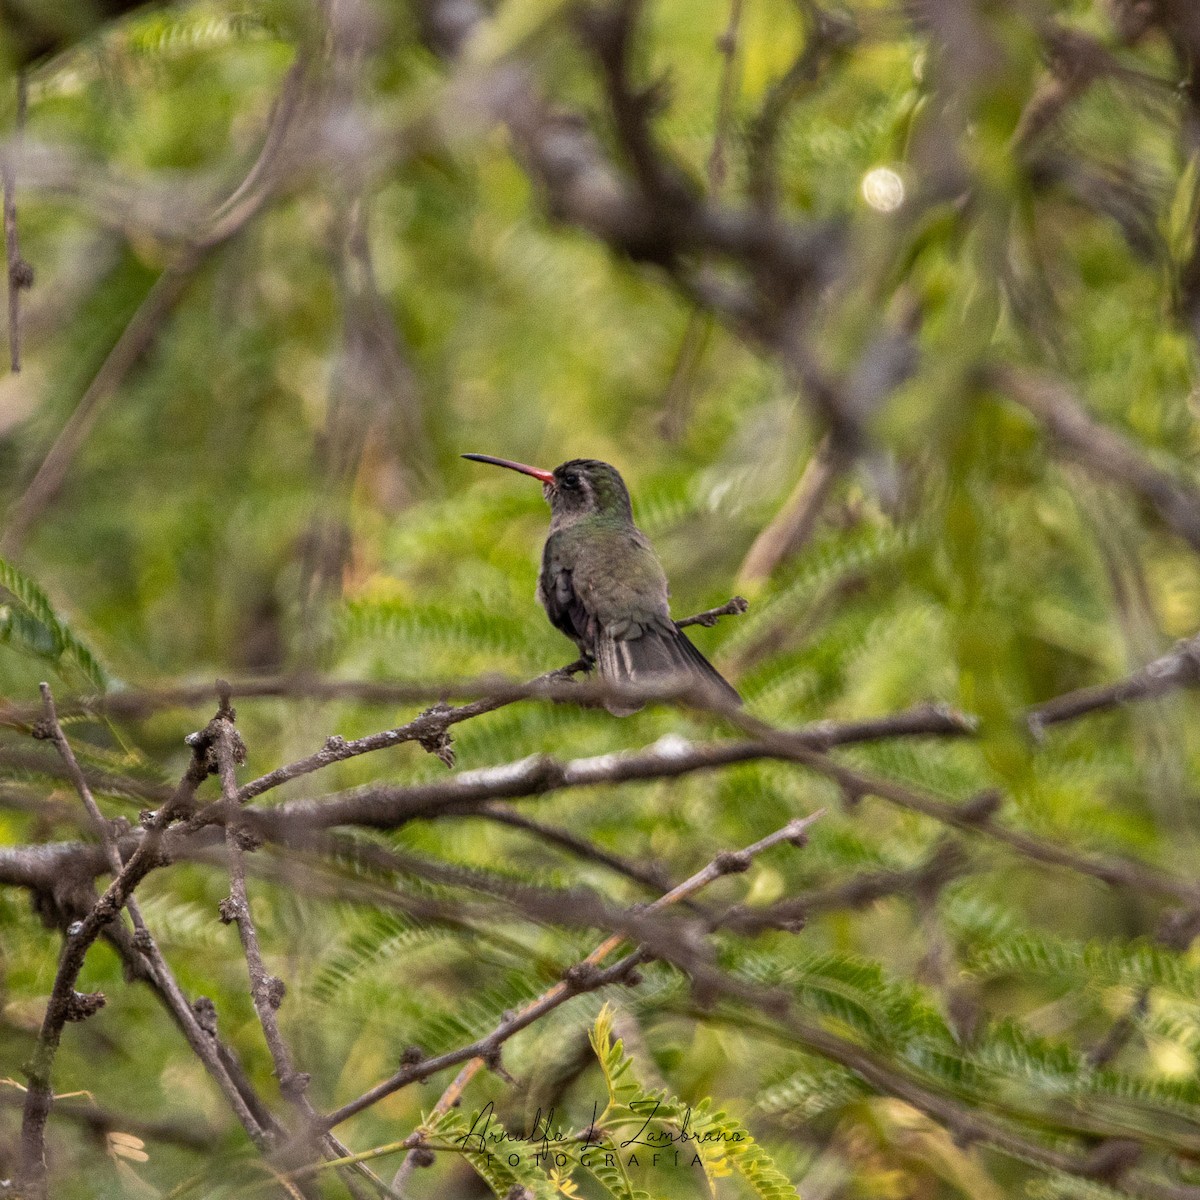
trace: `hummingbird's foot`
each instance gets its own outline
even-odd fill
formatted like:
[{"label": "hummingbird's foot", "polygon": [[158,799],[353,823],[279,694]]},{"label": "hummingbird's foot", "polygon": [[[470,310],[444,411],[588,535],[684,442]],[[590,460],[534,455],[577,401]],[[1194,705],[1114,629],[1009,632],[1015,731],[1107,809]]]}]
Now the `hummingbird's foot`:
[{"label": "hummingbird's foot", "polygon": [[590,673],[595,667],[595,658],[589,654],[584,654],[580,658],[555,672],[561,678],[568,679],[574,675],[582,673]]}]

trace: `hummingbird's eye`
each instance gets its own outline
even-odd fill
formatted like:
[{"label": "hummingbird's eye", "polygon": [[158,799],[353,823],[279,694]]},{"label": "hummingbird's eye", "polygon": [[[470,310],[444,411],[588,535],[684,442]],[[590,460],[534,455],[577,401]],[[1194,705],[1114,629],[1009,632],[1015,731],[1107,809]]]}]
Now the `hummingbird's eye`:
[{"label": "hummingbird's eye", "polygon": [[569,473],[564,478],[564,485],[570,488],[578,488],[580,485],[580,478],[578,474],[574,473]]}]

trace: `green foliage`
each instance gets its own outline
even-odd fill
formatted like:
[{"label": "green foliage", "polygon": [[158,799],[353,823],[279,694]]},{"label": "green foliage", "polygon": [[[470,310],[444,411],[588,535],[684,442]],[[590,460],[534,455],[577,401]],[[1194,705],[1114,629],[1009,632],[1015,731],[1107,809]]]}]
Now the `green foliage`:
[{"label": "green foliage", "polygon": [[1064,984],[1087,982],[1096,987],[1122,985],[1133,988],[1146,987],[1162,988],[1177,995],[1194,996],[1200,983],[1200,972],[1178,954],[1150,941],[1075,943],[1035,933],[1023,933],[1004,939],[1001,943],[978,950],[964,961],[964,970],[984,978],[1011,975],[1025,979],[1043,979]]},{"label": "green foliage", "polygon": [[107,675],[98,658],[56,613],[49,599],[35,581],[0,557],[0,643],[50,664],[71,682],[81,682],[102,690],[107,686]]},{"label": "green foliage", "polygon": [[[462,1147],[461,1153],[500,1200],[513,1194],[514,1189],[533,1200],[551,1200],[559,1191],[550,1184],[547,1172],[540,1170],[529,1155],[510,1156],[502,1152],[493,1153],[477,1147],[469,1132],[479,1118],[478,1112],[469,1123],[460,1112],[452,1110],[425,1125],[426,1133]],[[497,1138],[501,1145],[508,1135],[502,1124],[492,1118],[489,1124],[489,1133]],[[517,1157],[517,1164],[512,1164],[511,1157]]]},{"label": "green foliage", "polygon": [[[460,461],[471,450],[553,464],[585,454],[617,464],[668,572],[676,617],[725,601],[756,538],[786,505],[829,424],[819,382],[848,397],[862,426],[804,544],[751,589],[749,613],[689,632],[763,719],[782,725],[875,717],[937,701],[980,717],[979,737],[902,739],[834,750],[837,759],[956,803],[997,788],[1003,825],[1076,853],[1133,858],[1191,880],[1199,848],[1200,697],[1194,688],[1029,734],[1021,711],[1058,694],[1116,680],[1200,629],[1200,558],[1125,473],[1086,467],[992,380],[998,363],[1055,374],[1142,465],[1194,487],[1200,444],[1194,310],[1200,179],[1186,55],[1161,31],[1119,33],[1117,4],[1072,0],[1033,25],[1025,5],[940,4],[984,38],[986,70],[881,0],[814,7],[785,0],[647,2],[631,66],[663,150],[729,229],[763,208],[755,151],[765,104],[787,97],[776,132],[775,217],[837,257],[797,305],[777,314],[727,255],[688,251],[670,272],[605,245],[531,181],[518,137],[491,124],[511,64],[546,93],[549,113],[578,113],[622,180],[636,177],[573,9],[554,0],[485,3],[490,16],[460,76],[425,45],[416,4],[202,0],[143,8],[89,33],[91,5],[51,4],[75,43],[28,72],[27,161],[16,159],[20,249],[37,273],[24,307],[24,371],[0,380],[0,504],[19,501],[156,280],[255,162],[300,46],[336,108],[237,238],[203,250],[194,276],[121,379],[89,412],[63,484],[0,564],[0,707],[1,847],[94,836],[51,748],[27,739],[38,681],[50,674],[73,746],[107,817],[136,821],[181,775],[207,706],[104,721],[70,711],[72,695],[287,672],[426,683],[484,675],[529,679],[576,657],[533,600],[547,509],[534,483]],[[1188,922],[1160,897],[1030,862],[1006,845],[960,830],[965,877],[860,903],[859,877],[911,870],[938,853],[947,832],[932,819],[838,787],[795,761],[759,761],[667,780],[559,790],[511,802],[513,810],[675,882],[806,812],[827,808],[805,848],[779,846],[678,909],[680,939],[709,936],[715,965],[746,987],[783,990],[798,1018],[946,1102],[1065,1155],[1131,1136],[1183,1180],[1200,1150],[1200,956],[1162,936]],[[553,1102],[569,1135],[589,1125],[612,1147],[656,1104],[655,1131],[713,1133],[699,1156],[717,1200],[759,1195],[1112,1197],[1122,1186],[1060,1174],[1038,1158],[958,1146],[933,1122],[755,1012],[694,991],[682,970],[655,961],[636,985],[576,996],[504,1045],[502,1069],[474,1079],[460,1109],[429,1120],[446,1073],[407,1087],[337,1131],[352,1147],[391,1146],[421,1127],[438,1150],[422,1194],[467,1195],[476,1172],[497,1196],[691,1200],[705,1180],[563,1145],[569,1167],[450,1149],[490,1100],[501,1133]],[[391,1074],[404,1054],[449,1052],[491,1031],[593,950],[601,933],[553,923],[564,889],[588,888],[616,907],[646,903],[654,891],[535,832],[454,810],[301,852],[248,854],[249,885],[268,969],[288,983],[278,1019],[317,1109],[328,1112]],[[131,1122],[176,1122],[212,1149],[147,1135],[145,1163],[121,1157],[63,1110],[51,1116],[55,1197],[267,1192],[246,1141],[170,1019],[104,943],[90,952],[79,986],[108,998],[100,1015],[65,1032],[53,1084]],[[217,918],[228,875],[214,848],[151,874],[137,896],[187,996],[213,999],[220,1031],[274,1111],[291,1120],[250,1001],[237,935]],[[452,727],[457,773],[547,753],[562,761],[742,735],[718,719],[659,705],[618,721],[602,710],[530,701]],[[0,892],[0,1079],[23,1080],[58,956],[54,905]],[[259,698],[237,701],[250,775],[411,719],[420,706]],[[376,783],[417,786],[455,777],[419,744],[403,744],[295,780],[263,805]],[[806,893],[817,897],[805,928],[741,936],[716,921],[732,905],[759,908]],[[747,322],[777,320],[765,338],[696,310],[687,281],[747,299]],[[313,13],[366,11],[338,77]],[[881,338],[911,334],[911,374],[874,394]],[[384,848],[445,868],[437,879],[375,867],[363,850]],[[899,209],[877,211],[863,186],[882,167],[904,185]],[[734,9],[741,12],[731,73],[717,47]],[[0,1148],[16,1141],[18,1105],[0,1104]],[[579,195],[604,209],[609,191],[584,172]],[[520,910],[521,884],[545,890],[536,915]],[[1027,143],[1027,123],[1049,96],[1049,124]],[[4,54],[21,46],[0,3]],[[708,188],[715,145],[727,174]]]},{"label": "green foliage", "polygon": [[[607,1108],[595,1126],[601,1130],[637,1129],[636,1138],[645,1139],[641,1144],[673,1144],[676,1137],[702,1159],[703,1169],[711,1184],[736,1170],[761,1200],[796,1200],[796,1188],[775,1166],[770,1157],[740,1122],[705,1099],[693,1106],[663,1092],[647,1092],[635,1081],[633,1061],[625,1054],[623,1042],[612,1038],[614,1010],[606,1006],[600,1013],[589,1037],[604,1077],[608,1098]],[[665,1131],[666,1136],[649,1132],[646,1126]]]}]

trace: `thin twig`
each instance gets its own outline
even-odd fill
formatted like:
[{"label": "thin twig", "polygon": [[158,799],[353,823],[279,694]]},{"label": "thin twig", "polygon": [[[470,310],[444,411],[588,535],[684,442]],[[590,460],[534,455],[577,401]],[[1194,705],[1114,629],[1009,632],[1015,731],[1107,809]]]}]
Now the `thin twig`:
[{"label": "thin twig", "polygon": [[[190,805],[196,789],[208,772],[199,740],[194,743],[192,760],[173,796],[151,819],[137,848],[84,918],[72,924],[65,933],[62,953],[33,1056],[27,1068],[29,1087],[23,1113],[20,1148],[22,1185],[31,1197],[45,1196],[47,1167],[44,1134],[51,1103],[51,1071],[65,1023],[88,1016],[103,1000],[79,995],[74,989],[89,947],[119,915],[138,883],[157,865],[159,848],[169,825]],[[265,1134],[236,1089],[227,1098],[245,1128],[257,1142],[265,1142]]]},{"label": "thin twig", "polygon": [[7,270],[8,330],[11,369],[15,374],[21,370],[21,342],[20,297],[22,291],[32,286],[34,277],[33,268],[21,255],[17,220],[15,171],[13,160],[19,152],[27,115],[27,75],[22,69],[16,76],[16,112],[15,129],[9,153],[5,154],[0,169],[3,182],[3,219],[5,238]]},{"label": "thin twig", "polygon": [[[431,1112],[431,1119],[444,1114],[456,1103],[470,1080],[494,1058],[502,1044],[516,1032],[578,992],[595,990],[597,978],[612,982],[599,968],[623,943],[623,936],[613,935],[605,940],[561,980],[536,999],[524,1006],[476,1044],[479,1048],[445,1090]],[[746,870],[754,857],[782,843],[804,845],[808,828],[824,814],[822,809],[806,817],[796,819],[739,852],[723,852],[697,872],[650,904],[646,911],[651,914],[687,899],[722,876]],[[410,1082],[412,1067],[405,1067],[387,1080],[326,1118],[331,1127]],[[392,1188],[400,1192],[415,1163],[411,1151],[393,1177]],[[624,980],[641,959],[644,950],[639,948],[615,965],[623,968],[618,978]]]},{"label": "thin twig", "polygon": [[739,33],[744,0],[731,0],[728,23],[717,41],[717,49],[723,60],[719,88],[714,138],[707,165],[707,172],[710,189],[715,193],[720,191],[726,180],[728,169],[726,157],[728,132],[732,123]]},{"label": "thin twig", "polygon": [[[690,311],[664,394],[658,429],[667,441],[678,441],[683,435],[687,421],[691,397],[701,360],[711,337],[714,323],[713,315],[694,303]],[[710,197],[717,198],[723,189],[727,174],[727,143],[733,115],[738,39],[744,0],[732,0],[728,25],[717,40],[717,50],[722,58],[713,140],[707,164],[707,175]]]},{"label": "thin twig", "polygon": [[1040,735],[1046,727],[1071,721],[1090,714],[1121,707],[1132,702],[1156,699],[1180,689],[1193,687],[1200,683],[1200,635],[1179,642],[1171,651],[1114,683],[1077,689],[1041,703],[1026,711],[1025,720],[1035,735]]},{"label": "thin twig", "polygon": [[757,588],[770,577],[779,565],[796,554],[808,541],[833,486],[844,470],[848,458],[830,434],[826,434],[812,453],[793,490],[777,513],[755,538],[738,571],[738,582],[749,588]]},{"label": "thin twig", "polygon": [[[57,1098],[54,1105],[55,1116],[75,1122],[96,1133],[123,1132],[201,1153],[208,1153],[219,1137],[218,1131],[193,1116],[186,1120],[157,1120],[141,1118],[126,1110],[116,1111],[102,1107],[92,1098],[76,1100]],[[21,1106],[24,1102],[24,1089],[9,1091],[0,1086],[0,1106]]]},{"label": "thin twig", "polygon": [[236,923],[247,962],[252,1000],[272,1059],[281,1091],[288,1100],[300,1107],[304,1106],[304,1091],[309,1081],[308,1076],[295,1070],[280,1031],[276,1014],[284,995],[283,981],[267,972],[249,905],[243,856],[243,842],[253,845],[249,832],[236,819],[239,806],[234,758],[245,755],[233,726],[232,715],[221,717],[221,729],[215,741],[222,794],[227,813],[225,831],[232,894],[221,909],[222,921]]},{"label": "thin twig", "polygon": [[1002,392],[1031,412],[1045,426],[1058,450],[1098,476],[1101,482],[1117,481],[1146,498],[1156,508],[1164,522],[1196,549],[1200,549],[1200,488],[1190,481],[1166,471],[1147,459],[1128,439],[1094,419],[1079,398],[1059,379],[1026,370],[1006,368],[992,371],[988,379]]},{"label": "thin twig", "polygon": [[735,596],[723,604],[695,615],[681,619],[675,623],[678,628],[683,628],[695,625],[706,627],[713,627],[721,616],[744,614],[749,609],[749,604],[742,596]]},{"label": "thin twig", "polygon": [[195,252],[189,251],[160,274],[123,330],[23,492],[10,510],[0,545],[5,554],[13,554],[23,545],[30,529],[47,506],[55,499],[65,482],[77,453],[87,439],[104,405],[153,342],[166,318],[178,303],[199,267],[202,258]]},{"label": "thin twig", "polygon": [[561,847],[581,858],[597,862],[647,888],[660,892],[665,883],[661,872],[627,860],[569,831],[537,821],[503,806],[488,803],[462,815],[468,817],[477,816],[529,832],[541,840]]},{"label": "thin twig", "polygon": [[[244,754],[244,747],[234,725],[234,712],[226,703],[218,717],[219,725],[215,745],[222,796],[228,815],[225,828],[230,881],[230,897],[221,905],[221,919],[236,923],[247,964],[252,1002],[270,1054],[281,1093],[296,1109],[302,1120],[310,1127],[320,1117],[308,1097],[309,1073],[296,1070],[279,1026],[277,1013],[286,992],[283,980],[267,972],[250,907],[246,884],[244,846],[253,846],[253,836],[236,820],[239,806],[235,764]],[[346,1147],[327,1131],[321,1138],[327,1158],[338,1158],[346,1153]],[[362,1165],[356,1168],[387,1194],[387,1186]]]},{"label": "thin twig", "polygon": [[[20,497],[10,509],[0,541],[0,553],[11,555],[20,549],[34,523],[59,494],[69,474],[70,468],[107,402],[155,340],[162,326],[212,252],[239,232],[261,210],[269,196],[273,177],[270,168],[280,152],[300,105],[302,83],[307,73],[307,60],[300,54],[287,78],[271,118],[261,152],[245,178],[226,203],[218,208],[203,232],[188,242],[158,277],[123,330]],[[13,293],[10,286],[10,319]],[[247,182],[255,182],[247,192]]]},{"label": "thin twig", "polygon": [[[215,1037],[204,1029],[165,960],[145,921],[136,897],[130,892],[125,904],[134,929],[133,946],[179,1024],[190,1045],[221,1090],[240,1119],[247,1113],[255,1118],[250,1124],[243,1123],[253,1139],[264,1129],[252,1107],[252,1100],[234,1077],[214,1044]],[[105,819],[94,798],[87,780],[61,727],[50,687],[44,681],[40,686],[45,711],[44,730],[53,741],[64,761],[68,774],[101,838],[106,860],[115,879],[123,869],[122,856],[111,824]],[[105,936],[113,934],[120,924],[115,921],[104,930]]]},{"label": "thin twig", "polygon": [[[490,707],[467,705],[461,713],[432,712],[423,732],[433,731],[439,723],[457,723],[519,699],[589,694],[552,688],[592,668],[590,661],[581,659],[524,682],[488,677],[431,683],[337,680],[311,674],[284,675],[220,683],[232,699],[297,698],[316,700],[350,699],[381,704],[442,702],[452,697],[497,703]],[[87,697],[75,697],[61,707],[66,712],[141,719],[167,708],[197,706],[219,701],[223,693],[215,683],[158,689],[128,689]],[[679,629],[694,625],[711,626],[722,616],[744,614],[749,608],[748,601],[736,595],[722,605],[675,621]],[[39,717],[41,707],[16,705],[0,700],[0,722],[21,728]],[[393,730],[374,736],[396,740],[415,740],[415,736],[396,739]]]}]

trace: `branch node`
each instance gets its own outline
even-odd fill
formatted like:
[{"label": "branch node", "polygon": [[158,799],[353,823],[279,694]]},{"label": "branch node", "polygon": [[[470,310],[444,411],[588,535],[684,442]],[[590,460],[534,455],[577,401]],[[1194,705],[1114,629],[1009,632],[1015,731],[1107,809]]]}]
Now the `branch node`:
[{"label": "branch node", "polygon": [[716,855],[713,861],[713,867],[719,875],[742,873],[748,870],[752,861],[751,856],[744,851],[723,851]]},{"label": "branch node", "polygon": [[33,722],[30,732],[31,737],[36,740],[53,740],[55,736],[54,723],[48,718],[40,718]]},{"label": "branch node", "polygon": [[240,734],[233,724],[234,710],[226,704],[229,694],[225,694],[216,716],[203,729],[187,735],[183,740],[192,750],[197,762],[202,764],[206,775],[219,775],[221,769],[218,751],[218,743],[227,730],[232,758],[235,765],[244,765],[247,753],[246,746]]},{"label": "branch node", "polygon": [[401,1066],[414,1066],[422,1062],[426,1057],[425,1052],[419,1045],[413,1044],[409,1044],[403,1051],[400,1057],[400,1062]]},{"label": "branch node", "polygon": [[272,1009],[277,1010],[281,1007],[286,994],[286,984],[282,979],[276,976],[268,976],[265,982],[265,999]]},{"label": "branch node", "polygon": [[511,1083],[515,1082],[512,1076],[508,1073],[503,1064],[501,1045],[498,1041],[492,1041],[484,1048],[479,1056],[489,1070],[496,1074],[506,1082]]},{"label": "branch node", "polygon": [[337,734],[329,735],[324,744],[324,750],[330,753],[337,754],[342,752],[348,744],[346,738]]},{"label": "branch node", "polygon": [[433,1166],[436,1158],[434,1152],[426,1146],[420,1146],[413,1149],[410,1153],[410,1158],[414,1167],[421,1168],[427,1168]]},{"label": "branch node", "polygon": [[996,813],[1002,805],[1003,799],[1002,793],[997,789],[984,789],[961,806],[960,811],[965,820],[982,825],[987,823]]},{"label": "branch node", "polygon": [[804,848],[809,844],[809,838],[806,819],[798,819],[792,822],[790,828],[795,832],[790,832],[786,838],[787,843],[797,848]]},{"label": "branch node", "polygon": [[96,1014],[106,1003],[106,997],[102,992],[84,993],[72,991],[67,1006],[65,1020],[69,1022],[79,1022],[87,1019]]},{"label": "branch node", "polygon": [[285,1098],[291,1101],[295,1101],[301,1098],[307,1091],[311,1082],[311,1074],[307,1072],[294,1072],[280,1079],[280,1089]]},{"label": "branch node", "polygon": [[568,968],[563,976],[563,981],[568,990],[574,992],[584,992],[595,986],[598,970],[594,964],[586,961],[581,961]]},{"label": "branch node", "polygon": [[231,895],[219,901],[218,910],[219,919],[223,924],[228,925],[239,920],[242,914],[241,907]]},{"label": "branch node", "polygon": [[241,824],[234,831],[234,839],[238,848],[245,852],[251,853],[260,849],[263,844],[263,837],[249,825]]},{"label": "branch node", "polygon": [[840,790],[840,798],[843,809],[848,812],[852,812],[860,806],[867,793],[859,787],[848,783],[843,783]]},{"label": "branch node", "polygon": [[528,785],[533,790],[537,792],[551,791],[563,784],[565,777],[565,771],[563,765],[555,759],[547,755],[538,755],[530,765]]},{"label": "branch node", "polygon": [[191,1005],[201,1029],[210,1036],[215,1038],[217,1034],[217,1014],[215,1004],[209,997],[199,996]]},{"label": "branch node", "polygon": [[35,271],[32,265],[22,257],[17,259],[11,266],[9,270],[9,282],[12,287],[26,290],[31,289],[35,281]]},{"label": "branch node", "polygon": [[453,711],[451,707],[443,702],[439,702],[420,713],[418,720],[428,720],[432,727],[428,732],[417,737],[418,744],[427,752],[435,755],[448,768],[454,768],[456,757],[446,723],[445,716]]}]

